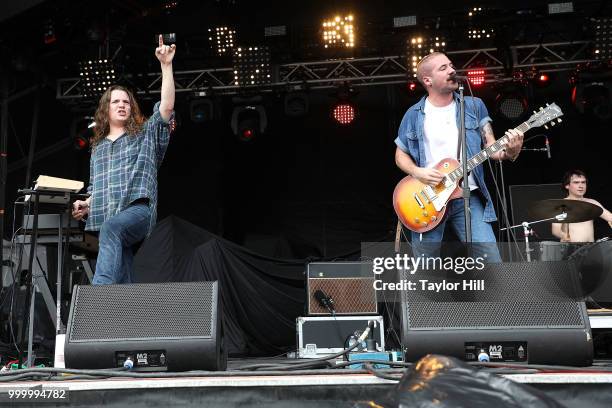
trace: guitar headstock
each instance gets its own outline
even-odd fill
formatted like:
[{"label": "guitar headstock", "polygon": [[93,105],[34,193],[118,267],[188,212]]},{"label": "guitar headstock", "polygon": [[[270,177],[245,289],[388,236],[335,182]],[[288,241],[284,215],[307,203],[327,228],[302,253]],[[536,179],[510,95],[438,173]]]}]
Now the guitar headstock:
[{"label": "guitar headstock", "polygon": [[561,121],[560,117],[563,116],[563,113],[559,107],[554,103],[550,104],[547,104],[546,107],[540,107],[540,111],[534,111],[534,113],[526,122],[531,128],[543,126],[548,129],[547,123],[550,123],[553,127],[556,123],[560,123]]}]

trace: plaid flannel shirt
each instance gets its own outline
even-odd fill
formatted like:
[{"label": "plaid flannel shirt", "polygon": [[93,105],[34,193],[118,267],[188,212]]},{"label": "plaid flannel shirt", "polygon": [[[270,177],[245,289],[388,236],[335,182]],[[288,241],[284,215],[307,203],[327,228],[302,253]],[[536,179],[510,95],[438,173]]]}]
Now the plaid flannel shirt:
[{"label": "plaid flannel shirt", "polygon": [[169,124],[164,122],[159,111],[160,102],[156,102],[152,116],[144,123],[143,128],[138,134],[131,136],[124,134],[114,141],[104,138],[92,149],[90,161],[90,182],[87,190],[91,195],[90,207],[85,229],[91,231],[99,231],[102,223],[126,208],[137,199],[148,198],[151,211],[151,217],[148,234],[152,231],[156,221],[157,209],[157,172],[163,160],[169,141],[170,135]]}]

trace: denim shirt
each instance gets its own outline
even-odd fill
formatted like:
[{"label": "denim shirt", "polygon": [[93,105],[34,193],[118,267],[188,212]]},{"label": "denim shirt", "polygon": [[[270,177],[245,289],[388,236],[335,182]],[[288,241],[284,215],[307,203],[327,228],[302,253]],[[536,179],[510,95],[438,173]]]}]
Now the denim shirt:
[{"label": "denim shirt", "polygon": [[[401,150],[411,156],[417,166],[424,167],[425,159],[424,142],[424,124],[425,114],[424,110],[426,95],[420,101],[408,109],[402,120],[395,143]],[[484,104],[481,99],[467,96],[465,100],[465,120],[468,158],[472,157],[482,150],[482,140],[480,131],[485,124],[492,121]],[[483,217],[483,221],[488,222],[496,221],[496,216],[492,201],[484,180],[484,171],[482,165],[473,169],[472,173],[479,188],[486,201]],[[454,98],[457,105],[456,116],[457,128],[460,129],[460,120],[459,97],[458,93],[454,93]]]}]

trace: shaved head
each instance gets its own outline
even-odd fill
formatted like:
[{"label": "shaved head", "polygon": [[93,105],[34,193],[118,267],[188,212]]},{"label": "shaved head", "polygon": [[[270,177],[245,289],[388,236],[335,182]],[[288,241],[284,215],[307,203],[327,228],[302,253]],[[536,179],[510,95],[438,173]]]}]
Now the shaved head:
[{"label": "shaved head", "polygon": [[425,86],[425,84],[423,80],[424,76],[430,76],[434,67],[433,61],[436,57],[441,55],[445,56],[445,54],[441,52],[434,52],[427,55],[421,59],[417,65],[417,78],[422,85]]}]

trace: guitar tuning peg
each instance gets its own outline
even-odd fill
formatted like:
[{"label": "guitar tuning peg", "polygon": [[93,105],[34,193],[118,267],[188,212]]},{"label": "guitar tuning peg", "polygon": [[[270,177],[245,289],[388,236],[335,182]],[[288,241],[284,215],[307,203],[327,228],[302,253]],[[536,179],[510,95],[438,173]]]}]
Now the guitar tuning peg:
[{"label": "guitar tuning peg", "polygon": [[551,105],[548,103],[546,103],[547,108],[549,106]]},{"label": "guitar tuning peg", "polygon": [[548,129],[548,126],[546,125],[543,126],[545,127],[543,128]]},{"label": "guitar tuning peg", "polygon": [[551,126],[555,126],[556,124],[556,122],[552,121],[551,122]]},{"label": "guitar tuning peg", "polygon": [[563,121],[561,120],[563,119],[559,118],[557,119],[558,123],[561,123]]},{"label": "guitar tuning peg", "polygon": [[537,114],[537,111],[535,110],[532,112],[535,114]]},{"label": "guitar tuning peg", "polygon": [[543,109],[543,107],[540,107],[540,111],[544,110]]}]

